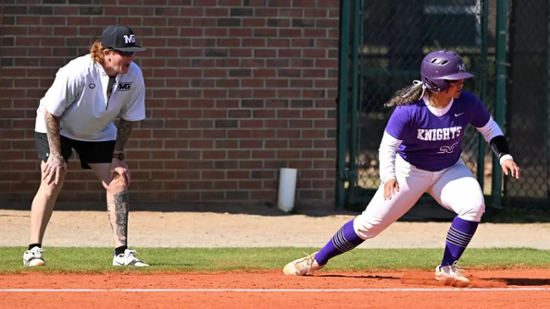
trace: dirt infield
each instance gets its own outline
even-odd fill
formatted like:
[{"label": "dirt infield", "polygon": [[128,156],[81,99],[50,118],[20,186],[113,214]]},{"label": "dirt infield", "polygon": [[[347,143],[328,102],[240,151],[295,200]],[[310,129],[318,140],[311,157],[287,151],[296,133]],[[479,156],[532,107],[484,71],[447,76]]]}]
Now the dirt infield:
[{"label": "dirt infield", "polygon": [[[322,308],[482,308],[547,308],[550,301],[550,270],[501,270],[497,271],[469,271],[473,287],[459,288],[433,280],[433,273],[404,272],[370,273],[320,272],[316,276],[302,277],[288,277],[279,272],[249,272],[202,274],[195,273],[132,274],[100,274],[88,275],[27,273],[23,275],[0,275],[0,308],[115,308],[119,306],[130,308]],[[55,291],[37,289],[55,289]]]},{"label": "dirt infield", "polygon": [[[130,246],[135,247],[316,247],[322,247],[344,223],[354,218],[356,213],[327,213],[304,215],[289,215],[275,209],[246,209],[234,213],[224,211],[214,212],[196,211],[174,212],[156,212],[134,211],[130,213],[129,228]],[[112,243],[110,228],[105,211],[59,211],[54,212],[43,243],[46,248],[51,246],[70,247],[76,243],[85,247],[111,247]],[[482,223],[468,248],[483,248],[522,247],[550,250],[550,223],[522,224],[501,224]],[[450,222],[396,222],[380,235],[362,244],[359,248],[443,248]],[[29,239],[30,210],[0,210],[0,246],[27,246]]]},{"label": "dirt infield", "polygon": [[[287,277],[280,272],[184,273],[122,274],[46,274],[29,272],[21,275],[0,275],[0,309],[9,308],[194,308],[376,308],[547,308],[550,303],[550,270],[530,270],[469,271],[473,287],[462,288],[435,281],[432,273],[406,272],[323,272],[307,277]],[[264,212],[206,212],[202,211],[176,212],[132,212],[130,223],[132,245],[138,247],[211,247],[322,246],[342,224],[353,218],[355,214],[347,213],[312,215],[289,215],[271,210]],[[84,246],[112,246],[105,211],[55,211],[47,232],[45,246],[70,246],[77,242]],[[470,248],[521,247],[550,249],[550,223],[534,224],[481,224]],[[365,244],[364,248],[442,248],[449,222],[397,222],[381,235]],[[25,246],[28,240],[29,211],[11,210],[0,210],[0,246]],[[296,242],[296,234],[302,235]]]}]

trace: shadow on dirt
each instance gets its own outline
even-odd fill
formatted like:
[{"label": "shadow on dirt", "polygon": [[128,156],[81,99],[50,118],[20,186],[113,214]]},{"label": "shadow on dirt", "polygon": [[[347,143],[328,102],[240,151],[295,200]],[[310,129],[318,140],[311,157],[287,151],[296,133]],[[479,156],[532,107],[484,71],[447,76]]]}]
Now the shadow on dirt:
[{"label": "shadow on dirt", "polygon": [[374,275],[376,276],[356,275],[338,275],[333,274],[329,275],[316,275],[317,277],[330,278],[343,278],[362,279],[375,279],[394,280],[401,280],[401,278],[389,276],[380,276]]},{"label": "shadow on dirt", "polygon": [[550,279],[544,279],[524,278],[490,278],[487,280],[497,280],[505,282],[507,285],[522,286],[546,286],[550,285]]}]

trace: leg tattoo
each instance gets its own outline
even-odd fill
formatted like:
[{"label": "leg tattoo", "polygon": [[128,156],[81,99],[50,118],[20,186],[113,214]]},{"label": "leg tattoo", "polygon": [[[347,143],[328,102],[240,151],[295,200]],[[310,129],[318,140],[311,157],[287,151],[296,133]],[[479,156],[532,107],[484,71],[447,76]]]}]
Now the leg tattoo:
[{"label": "leg tattoo", "polygon": [[112,231],[114,231],[112,219],[111,215],[112,207],[113,207],[112,202],[108,201],[107,204],[107,211],[109,223]]},{"label": "leg tattoo", "polygon": [[128,192],[126,191],[114,194],[114,202],[116,217],[116,232],[118,239],[123,245],[127,245],[128,222],[129,200]]}]

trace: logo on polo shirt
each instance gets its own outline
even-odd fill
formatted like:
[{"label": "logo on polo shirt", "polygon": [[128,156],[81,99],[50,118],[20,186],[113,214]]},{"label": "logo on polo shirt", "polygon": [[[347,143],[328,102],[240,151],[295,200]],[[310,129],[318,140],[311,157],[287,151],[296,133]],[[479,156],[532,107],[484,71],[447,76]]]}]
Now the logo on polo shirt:
[{"label": "logo on polo shirt", "polygon": [[131,86],[132,82],[122,82],[118,84],[118,91],[126,91],[131,90]]}]

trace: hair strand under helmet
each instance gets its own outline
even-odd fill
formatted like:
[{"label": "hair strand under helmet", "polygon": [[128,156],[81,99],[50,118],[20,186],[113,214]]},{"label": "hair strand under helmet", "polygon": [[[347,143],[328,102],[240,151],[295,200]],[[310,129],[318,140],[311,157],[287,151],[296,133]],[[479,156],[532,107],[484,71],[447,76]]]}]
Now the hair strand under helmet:
[{"label": "hair strand under helmet", "polygon": [[448,80],[459,80],[473,77],[473,75],[467,72],[463,61],[459,54],[453,51],[445,50],[441,50],[430,53],[424,57],[421,66],[421,76],[423,85],[431,92],[444,92],[448,87]]}]

